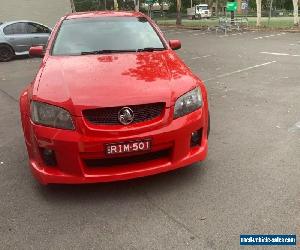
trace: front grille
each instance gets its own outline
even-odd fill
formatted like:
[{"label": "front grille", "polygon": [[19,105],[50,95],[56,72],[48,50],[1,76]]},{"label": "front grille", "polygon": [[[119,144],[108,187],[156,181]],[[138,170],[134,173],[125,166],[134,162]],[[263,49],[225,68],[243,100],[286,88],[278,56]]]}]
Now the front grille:
[{"label": "front grille", "polygon": [[85,159],[83,160],[86,166],[89,167],[108,167],[115,166],[113,167],[131,164],[143,163],[160,159],[165,158],[163,159],[169,158],[171,150],[169,149],[165,149],[167,150],[162,150],[160,151],[147,153],[143,154],[127,156],[113,158],[93,159]]},{"label": "front grille", "polygon": [[[99,108],[95,109],[83,110],[83,116],[90,122],[94,124],[101,125],[121,125],[118,118],[118,112],[124,107],[111,107],[107,108]],[[151,104],[147,104],[127,106],[133,111],[134,115],[134,119],[131,124],[148,121],[152,120],[160,116],[164,110],[165,104],[163,103],[153,103]]]}]

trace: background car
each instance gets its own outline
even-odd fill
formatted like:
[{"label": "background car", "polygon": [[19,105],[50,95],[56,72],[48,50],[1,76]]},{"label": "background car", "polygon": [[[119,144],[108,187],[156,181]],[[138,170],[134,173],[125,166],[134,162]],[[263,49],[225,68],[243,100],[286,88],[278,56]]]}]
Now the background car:
[{"label": "background car", "polygon": [[28,21],[22,20],[24,21],[18,21],[8,22],[0,24],[0,61],[4,62],[11,60],[14,56],[19,55],[29,55],[29,50],[31,46],[45,46],[47,42],[51,32],[51,28],[36,22]]}]

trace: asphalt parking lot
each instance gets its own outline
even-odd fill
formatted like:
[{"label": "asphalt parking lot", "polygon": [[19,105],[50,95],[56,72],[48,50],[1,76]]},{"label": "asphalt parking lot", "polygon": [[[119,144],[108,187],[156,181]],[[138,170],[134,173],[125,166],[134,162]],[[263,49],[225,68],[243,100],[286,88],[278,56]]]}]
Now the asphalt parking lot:
[{"label": "asphalt parking lot", "polygon": [[300,234],[300,73],[300,35],[296,33],[274,32],[238,32],[226,36],[212,32],[170,29],[163,29],[168,39],[179,38],[182,42],[182,49],[177,52],[190,68],[206,82],[209,95],[212,128],[209,143],[209,154],[206,161],[174,172],[128,181],[94,185],[72,186],[57,185],[44,187],[39,185],[32,177],[27,166],[27,157],[20,124],[18,105],[19,92],[33,79],[40,63],[39,59],[20,58],[10,62],[0,64],[0,244],[0,249],[186,249],[239,249],[239,234]]}]

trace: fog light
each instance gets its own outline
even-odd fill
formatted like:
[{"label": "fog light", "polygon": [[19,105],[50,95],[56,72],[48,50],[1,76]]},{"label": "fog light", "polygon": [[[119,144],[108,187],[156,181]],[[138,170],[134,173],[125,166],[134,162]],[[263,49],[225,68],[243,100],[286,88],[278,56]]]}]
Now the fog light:
[{"label": "fog light", "polygon": [[198,146],[196,145],[201,145],[201,139],[202,133],[202,129],[195,131],[191,134],[191,147]]},{"label": "fog light", "polygon": [[57,163],[55,153],[53,150],[45,148],[43,148],[41,149],[41,153],[44,163],[48,166],[53,166],[57,165]]}]

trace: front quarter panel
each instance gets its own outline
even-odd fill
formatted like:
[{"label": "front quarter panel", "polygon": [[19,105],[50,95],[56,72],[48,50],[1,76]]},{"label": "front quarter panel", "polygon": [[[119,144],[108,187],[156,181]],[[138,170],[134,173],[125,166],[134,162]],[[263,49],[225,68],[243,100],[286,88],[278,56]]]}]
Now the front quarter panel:
[{"label": "front quarter panel", "polygon": [[2,28],[0,28],[0,44],[7,44],[11,46],[12,47],[13,47],[13,43],[12,45],[6,38],[3,32]]},{"label": "front quarter panel", "polygon": [[[22,126],[27,147],[31,147],[31,141],[30,137],[31,133],[30,118],[30,105],[31,101],[34,97],[34,91],[39,88],[38,87],[39,81],[41,77],[45,63],[42,61],[40,68],[34,80],[22,91],[20,95],[19,100],[20,109]],[[28,148],[28,152],[30,151]]]},{"label": "front quarter panel", "polygon": [[30,133],[30,94],[32,86],[30,85],[24,90],[22,92],[19,99],[20,111],[21,118],[21,122],[23,130],[25,142],[29,152],[31,150],[29,150],[31,146]]}]

